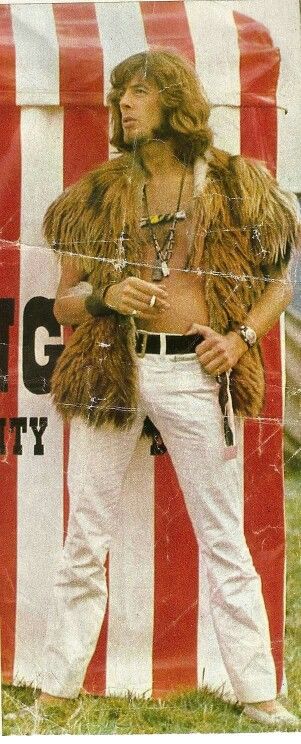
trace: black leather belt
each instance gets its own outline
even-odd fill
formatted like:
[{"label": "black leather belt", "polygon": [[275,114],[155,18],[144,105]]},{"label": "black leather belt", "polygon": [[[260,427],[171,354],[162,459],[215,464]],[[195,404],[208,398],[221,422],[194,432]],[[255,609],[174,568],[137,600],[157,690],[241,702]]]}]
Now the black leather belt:
[{"label": "black leather belt", "polygon": [[[177,354],[190,354],[194,352],[196,347],[203,340],[203,337],[197,334],[191,335],[169,335],[165,334],[166,344],[166,354],[176,355]],[[160,354],[161,344],[160,334],[156,334],[140,332],[138,330],[136,340],[136,352],[138,356],[143,356],[147,353],[152,354]]]}]

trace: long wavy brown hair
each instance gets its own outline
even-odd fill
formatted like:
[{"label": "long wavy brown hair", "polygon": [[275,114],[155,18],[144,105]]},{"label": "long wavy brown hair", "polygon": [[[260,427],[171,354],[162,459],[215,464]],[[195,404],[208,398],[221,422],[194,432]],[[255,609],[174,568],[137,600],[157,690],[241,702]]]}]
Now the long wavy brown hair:
[{"label": "long wavy brown hair", "polygon": [[153,136],[173,141],[176,155],[184,162],[193,162],[195,158],[203,155],[212,142],[212,132],[208,124],[210,112],[210,104],[193,68],[186,59],[171,51],[164,49],[157,49],[150,51],[138,53],[129,57],[115,67],[111,74],[110,80],[112,88],[108,96],[108,103],[111,108],[112,126],[112,133],[111,144],[121,151],[132,149],[132,146],[124,142],[119,101],[126,87],[135,75],[140,74],[146,79],[154,82],[160,89],[163,113],[163,124],[159,131],[155,132]]}]

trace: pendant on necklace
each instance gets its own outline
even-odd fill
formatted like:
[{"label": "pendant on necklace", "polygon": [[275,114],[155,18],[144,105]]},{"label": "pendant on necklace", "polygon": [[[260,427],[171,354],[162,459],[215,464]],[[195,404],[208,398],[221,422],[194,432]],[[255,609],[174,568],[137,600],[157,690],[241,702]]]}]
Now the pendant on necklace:
[{"label": "pendant on necklace", "polygon": [[158,281],[162,281],[162,279],[170,275],[170,270],[168,266],[167,265],[166,261],[162,261],[158,258],[157,257],[152,273],[152,281],[156,282]]},{"label": "pendant on necklace", "polygon": [[170,275],[170,270],[166,262],[167,261],[162,261],[161,264],[161,270],[164,278]]},{"label": "pendant on necklace", "polygon": [[160,259],[157,258],[152,272],[152,277],[151,277],[154,282],[162,281],[163,277],[162,266],[161,268],[161,263]]}]

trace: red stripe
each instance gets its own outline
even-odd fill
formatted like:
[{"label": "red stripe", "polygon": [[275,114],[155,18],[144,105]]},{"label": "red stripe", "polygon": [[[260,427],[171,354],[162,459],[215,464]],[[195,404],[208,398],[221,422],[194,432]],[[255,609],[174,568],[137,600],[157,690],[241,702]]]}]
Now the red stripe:
[{"label": "red stripe", "polygon": [[[78,180],[84,173],[96,167],[102,162],[108,158],[108,131],[109,127],[108,110],[103,107],[94,108],[90,107],[67,106],[64,112],[64,186],[66,187]],[[94,694],[104,694],[106,687],[106,663],[108,618],[106,614],[95,652],[87,670],[84,686],[87,691]],[[67,475],[69,440],[67,429],[64,436],[64,524],[66,530],[69,508],[69,499],[67,483]],[[64,334],[64,340],[66,344],[68,334]]]},{"label": "red stripe", "polygon": [[195,58],[194,49],[184,3],[182,2],[158,2],[140,2],[140,7],[145,29],[146,38],[150,47],[167,47],[183,55],[194,64]]},{"label": "red stripe", "polygon": [[64,119],[64,153],[65,163],[64,178],[65,186],[76,181],[86,172],[96,167],[108,157],[108,129],[109,125],[108,114],[108,110],[104,107],[81,107],[69,106],[65,108]]},{"label": "red stripe", "polygon": [[156,459],[155,468],[155,559],[154,604],[153,669],[153,695],[159,697],[169,691],[181,688],[195,688],[197,684],[197,669],[196,665],[197,653],[198,589],[198,552],[196,540],[174,469],[168,456],[164,455]]},{"label": "red stripe", "polygon": [[[196,541],[172,464],[168,455],[155,459],[155,565],[153,659],[153,694],[159,696],[168,691],[181,687],[196,687],[197,683],[198,557]],[[140,6],[148,45],[171,48],[194,62],[194,50],[184,4],[180,2],[141,2]],[[189,572],[183,572],[183,566],[189,566]]]},{"label": "red stripe", "polygon": [[[281,423],[266,420],[262,423],[253,420],[245,424],[245,532],[256,567],[262,577],[264,596],[269,618],[273,652],[277,671],[278,689],[281,685],[283,673],[283,636],[284,608],[283,603],[285,554],[284,497]],[[279,71],[279,51],[273,47],[273,42],[267,29],[257,22],[238,13],[233,13],[237,28],[240,54],[241,104],[241,153],[264,161],[275,175],[277,156],[277,122],[276,93]],[[265,406],[263,417],[282,420],[282,385],[279,324],[264,339],[263,347],[267,385]]]},{"label": "red stripe", "polygon": [[[16,602],[17,560],[17,461],[18,457],[12,453],[13,439],[9,434],[8,426],[6,426],[6,434],[7,456],[0,456],[1,505],[0,524],[0,570],[1,574],[0,615],[2,619],[1,637],[2,647],[2,664],[4,679],[11,681],[13,670],[15,643]],[[14,241],[19,240],[20,230],[19,214],[20,210],[21,159],[20,142],[20,110],[15,107],[6,106],[0,109],[0,159],[2,176],[0,182],[0,212],[1,240]],[[0,242],[1,278],[0,298],[14,298],[14,324],[10,327],[9,338],[9,368],[8,391],[0,394],[1,418],[8,418],[18,416],[18,370],[19,324],[20,260],[20,252],[18,247]]]},{"label": "red stripe", "polygon": [[265,402],[261,417],[282,420],[283,414],[282,387],[282,369],[281,354],[280,331],[280,326],[278,322],[262,341],[262,348],[264,361],[266,381]]},{"label": "red stripe", "polygon": [[53,9],[59,45],[60,75],[60,97],[61,105],[71,104],[90,105],[101,105],[103,101],[103,56],[101,47],[94,3],[78,3],[66,4],[54,3]]},{"label": "red stripe", "polygon": [[241,152],[246,156],[254,157],[265,162],[271,172],[276,173],[277,143],[277,121],[276,92],[279,75],[280,61],[280,51],[273,46],[273,42],[267,29],[261,24],[241,14],[234,12],[234,17],[237,27],[240,52],[241,104]]},{"label": "red stripe", "polygon": [[10,5],[0,5],[0,25],[1,33],[0,56],[0,103],[10,104],[14,104],[16,95],[15,84],[15,51],[12,24]]},{"label": "red stripe", "polygon": [[262,579],[263,592],[269,620],[273,654],[276,666],[278,691],[281,687],[283,674],[284,594],[285,559],[285,536],[283,475],[282,428],[280,424],[266,421],[261,425],[256,420],[247,422],[245,429],[245,533],[255,566]]}]

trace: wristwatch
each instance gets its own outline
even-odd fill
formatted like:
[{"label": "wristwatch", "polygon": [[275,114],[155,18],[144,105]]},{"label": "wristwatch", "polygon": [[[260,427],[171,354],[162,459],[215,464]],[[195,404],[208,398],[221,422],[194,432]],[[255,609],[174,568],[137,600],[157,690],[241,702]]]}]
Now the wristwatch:
[{"label": "wristwatch", "polygon": [[254,329],[248,326],[244,325],[238,325],[232,329],[238,333],[249,348],[251,348],[255,345],[257,341],[257,337],[256,333]]}]

